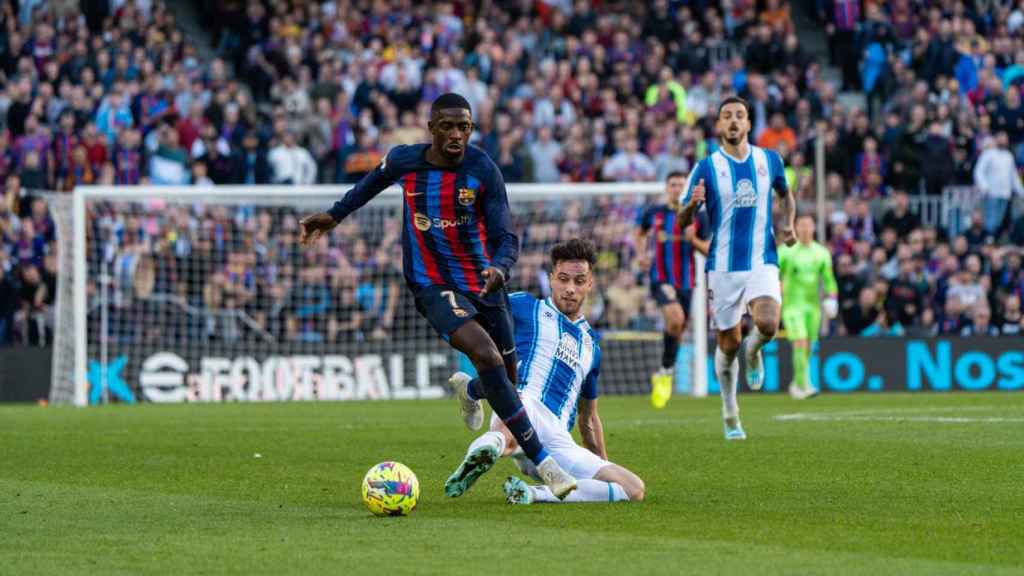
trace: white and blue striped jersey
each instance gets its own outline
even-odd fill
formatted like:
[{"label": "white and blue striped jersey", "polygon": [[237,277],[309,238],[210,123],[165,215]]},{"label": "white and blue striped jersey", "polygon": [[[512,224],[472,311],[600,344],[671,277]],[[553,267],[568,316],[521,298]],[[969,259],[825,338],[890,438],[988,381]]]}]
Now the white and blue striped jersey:
[{"label": "white and blue striped jersey", "polygon": [[734,159],[720,149],[699,162],[690,174],[683,203],[688,203],[694,187],[704,179],[706,198],[705,207],[707,211],[712,239],[706,264],[706,271],[723,272],[749,271],[765,265],[779,266],[772,217],[772,190],[788,191],[781,157],[774,151],[750,145],[747,157],[741,160]]},{"label": "white and blue striped jersey", "polygon": [[524,291],[509,294],[514,325],[516,349],[519,357],[517,387],[521,396],[533,398],[546,406],[570,432],[575,424],[578,397],[597,399],[601,352],[597,334],[584,318],[572,321],[558,310],[550,299],[540,300]]}]

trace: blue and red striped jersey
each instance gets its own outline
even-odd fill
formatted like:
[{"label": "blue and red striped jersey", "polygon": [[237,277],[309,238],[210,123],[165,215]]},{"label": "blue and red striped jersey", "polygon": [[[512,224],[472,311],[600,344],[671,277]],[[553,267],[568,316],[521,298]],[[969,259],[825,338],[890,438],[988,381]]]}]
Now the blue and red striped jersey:
[{"label": "blue and red striped jersey", "polygon": [[[392,184],[399,183],[403,193],[403,266],[406,282],[414,291],[429,286],[447,286],[476,293],[484,287],[483,270],[492,266],[502,270],[507,280],[518,257],[519,245],[517,236],[512,232],[506,188],[499,170],[483,150],[468,146],[462,162],[457,168],[443,168],[427,163],[425,153],[430,144],[401,145],[392,149],[378,167],[365,176],[328,211],[336,221],[340,221]],[[499,294],[491,293],[487,298],[498,302]]]},{"label": "blue and red striped jersey", "polygon": [[[691,291],[695,283],[694,268],[694,246],[684,240],[684,230],[679,223],[679,217],[675,210],[665,204],[658,204],[649,207],[641,214],[638,224],[645,233],[650,233],[649,240],[654,249],[649,275],[652,284],[669,283],[678,290]],[[708,228],[706,218],[701,212],[694,217],[697,238],[706,239]]]}]

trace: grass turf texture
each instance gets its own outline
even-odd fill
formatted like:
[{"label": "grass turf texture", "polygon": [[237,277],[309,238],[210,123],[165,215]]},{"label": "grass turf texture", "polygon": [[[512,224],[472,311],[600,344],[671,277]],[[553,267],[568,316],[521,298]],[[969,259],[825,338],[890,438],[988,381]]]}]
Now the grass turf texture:
[{"label": "grass turf texture", "polygon": [[[718,398],[674,400],[665,411],[651,411],[645,398],[606,397],[601,404],[611,459],[635,470],[647,483],[648,500],[640,504],[595,504],[513,507],[504,503],[499,484],[515,467],[504,460],[461,499],[443,497],[443,481],[458,463],[473,435],[462,427],[453,401],[304,404],[195,405],[71,408],[0,407],[0,574],[130,573],[247,574],[256,573],[418,574],[659,573],[899,573],[1000,574],[1024,571],[1024,394],[829,396],[800,404],[781,397],[742,397],[743,421],[750,440],[727,444],[722,437]],[[386,459],[400,460],[418,473],[422,491],[419,507],[409,518],[373,518],[359,499],[360,481],[369,466]],[[777,418],[795,412],[826,416],[829,420]]]}]

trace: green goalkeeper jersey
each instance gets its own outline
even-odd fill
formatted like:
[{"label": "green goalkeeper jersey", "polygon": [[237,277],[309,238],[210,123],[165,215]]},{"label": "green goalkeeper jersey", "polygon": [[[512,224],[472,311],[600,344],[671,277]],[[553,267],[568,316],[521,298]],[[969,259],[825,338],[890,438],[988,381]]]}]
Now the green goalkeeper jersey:
[{"label": "green goalkeeper jersey", "polygon": [[813,240],[808,246],[798,242],[792,246],[780,246],[779,252],[780,279],[783,286],[783,306],[808,306],[818,310],[822,299],[819,293],[819,281],[824,283],[825,295],[837,294],[837,285],[832,269],[832,259],[828,249]]}]

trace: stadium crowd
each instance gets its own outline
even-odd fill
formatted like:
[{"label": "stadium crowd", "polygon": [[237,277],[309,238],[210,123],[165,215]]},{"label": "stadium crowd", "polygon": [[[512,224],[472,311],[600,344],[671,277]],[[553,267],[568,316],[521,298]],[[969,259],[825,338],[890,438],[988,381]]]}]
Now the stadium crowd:
[{"label": "stadium crowd", "polygon": [[[392,146],[423,140],[431,99],[448,90],[464,94],[474,107],[476,143],[492,156],[508,182],[652,181],[691,166],[716,148],[712,125],[717,100],[735,92],[747,98],[753,109],[752,141],[784,155],[790,187],[807,200],[815,189],[810,162],[817,137],[825,141],[828,196],[840,206],[829,220],[830,241],[841,286],[842,314],[831,330],[841,334],[943,333],[1016,334],[1021,328],[1023,216],[1009,210],[1012,195],[1024,193],[1017,170],[1024,161],[1024,105],[1018,88],[1024,78],[1024,11],[1009,1],[820,0],[816,3],[843,86],[834,86],[797,40],[789,1],[771,0],[617,2],[554,0],[504,2],[228,1],[200,5],[215,41],[214,55],[204,58],[164,3],[156,0],[4,0],[0,47],[0,173],[5,185],[0,210],[0,342],[42,342],[49,337],[56,281],[55,224],[33,189],[68,191],[78,185],[351,183],[375,166]],[[133,206],[96,205],[90,214],[91,270],[112,270],[111,319],[116,338],[180,337],[330,340],[386,338],[414,321],[396,265],[398,222],[386,209],[344,225],[320,251],[298,252],[293,211],[154,203]],[[560,201],[514,207],[524,251],[516,276],[520,288],[543,289],[544,251],[555,239],[590,230],[602,251],[602,273],[589,317],[601,327],[654,328],[657,316],[634,262],[630,230],[640,206],[632,197],[589,202]],[[908,195],[938,195],[946,185],[975,185],[983,199],[963,234],[922,226],[909,209]],[[131,320],[185,310],[179,328],[153,334],[154,324]],[[863,92],[867,107],[845,107],[839,89]],[[98,273],[89,283],[93,296],[102,292]]]}]

